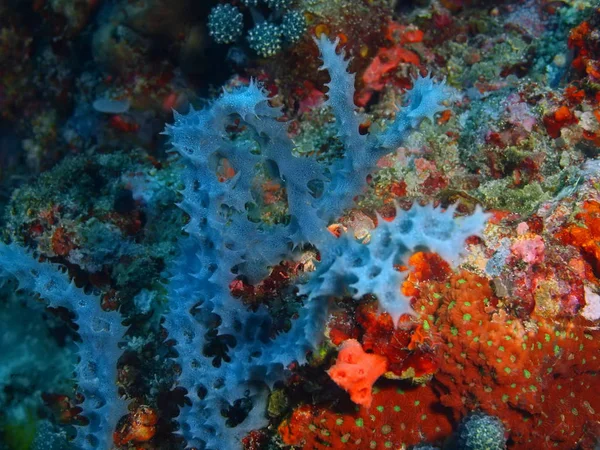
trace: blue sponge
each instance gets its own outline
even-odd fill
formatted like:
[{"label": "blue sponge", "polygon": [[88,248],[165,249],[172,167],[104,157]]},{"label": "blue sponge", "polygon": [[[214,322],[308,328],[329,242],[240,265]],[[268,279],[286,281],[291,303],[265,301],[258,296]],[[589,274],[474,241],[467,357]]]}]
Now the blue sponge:
[{"label": "blue sponge", "polygon": [[117,379],[117,362],[121,352],[118,345],[125,333],[125,328],[121,325],[119,312],[105,312],[101,309],[100,300],[97,296],[87,294],[75,286],[58,266],[48,263],[42,263],[20,246],[15,244],[8,245],[0,243],[0,280],[10,275],[18,280],[20,288],[37,294],[52,307],[65,307],[74,313],[79,335],[82,341],[78,343],[80,360],[75,370],[78,386],[85,398],[82,404],[83,414],[89,421],[89,425],[78,427],[78,432],[74,443],[77,449],[106,449],[112,446],[112,435],[120,418],[128,413],[126,403],[119,397],[115,383]]},{"label": "blue sponge", "polygon": [[469,236],[482,234],[488,216],[478,207],[471,216],[454,218],[455,206],[444,210],[430,206],[422,206],[415,204],[408,212],[397,208],[397,216],[390,223],[379,217],[377,228],[371,232],[370,242],[366,243],[359,242],[351,236],[345,234],[321,249],[321,261],[310,281],[301,288],[301,293],[306,294],[312,299],[330,296],[350,295],[357,300],[367,294],[375,294],[378,300],[381,310],[389,313],[396,325],[401,314],[415,314],[410,306],[409,299],[403,295],[400,288],[405,277],[393,267],[397,265],[408,265],[408,257],[416,251],[425,250],[434,251],[455,266],[465,251],[465,241]]},{"label": "blue sponge", "polygon": [[[440,108],[446,89],[427,78],[415,80],[415,92],[407,94],[410,102],[383,135],[363,136],[359,130],[363,117],[354,105],[354,75],[348,72],[348,61],[337,50],[337,43],[322,35],[316,42],[330,77],[327,103],[332,109],[345,155],[328,167],[329,177],[324,176],[325,170],[315,160],[296,156],[279,108],[272,107],[265,92],[256,82],[224,93],[207,108],[184,115],[175,114],[175,123],[165,131],[183,161],[181,206],[190,216],[179,258],[170,270],[169,297],[170,309],[165,318],[165,327],[175,341],[181,372],[179,383],[187,389],[192,406],[183,408],[178,419],[180,430],[188,445],[207,449],[240,448],[240,439],[247,431],[266,425],[264,413],[267,394],[273,383],[283,378],[291,362],[305,363],[306,351],[313,349],[321,337],[327,310],[327,296],[376,294],[382,308],[396,318],[411,309],[400,293],[401,274],[393,267],[422,245],[454,262],[462,254],[465,237],[480,232],[486,217],[479,209],[469,218],[454,218],[454,212],[417,206],[388,223],[382,222],[367,245],[345,235],[336,240],[326,227],[353,204],[353,199],[366,185],[367,174],[374,170],[380,157],[394,150],[385,145],[402,141],[423,119],[432,117]],[[231,296],[228,286],[238,276],[244,276],[254,284],[269,274],[270,266],[295,256],[294,249],[308,242],[319,249],[322,260],[299,292],[308,296],[289,332],[270,339],[271,320],[267,310],[248,311],[242,303]],[[251,188],[256,166],[267,162],[285,187],[290,223],[268,226],[250,222],[244,207],[252,199]],[[222,413],[240,401],[253,406],[246,417],[234,427],[229,427]],[[215,174],[213,160],[226,157],[236,174],[223,182]],[[228,346],[227,355],[219,364],[205,351],[210,341],[219,340]],[[247,138],[232,137],[227,128],[234,122],[244,128]],[[323,184],[322,194],[317,197],[309,187],[315,180]],[[213,321],[216,314],[220,319],[216,327]]]}]

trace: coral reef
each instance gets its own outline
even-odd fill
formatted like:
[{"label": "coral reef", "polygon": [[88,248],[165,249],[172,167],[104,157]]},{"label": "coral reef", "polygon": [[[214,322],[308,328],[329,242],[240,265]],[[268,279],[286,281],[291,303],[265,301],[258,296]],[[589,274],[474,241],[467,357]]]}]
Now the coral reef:
[{"label": "coral reef", "polygon": [[80,427],[73,443],[80,448],[106,448],[110,446],[111,431],[115,429],[117,421],[126,410],[125,404],[116,391],[115,382],[117,378],[116,369],[117,360],[121,354],[118,344],[125,333],[125,329],[120,322],[120,315],[116,312],[102,312],[99,299],[78,289],[59,269],[47,263],[41,263],[17,245],[1,245],[0,250],[1,278],[12,276],[18,280],[19,288],[38,294],[53,308],[61,307],[71,309],[76,315],[75,322],[78,326],[78,333],[82,340],[78,345],[79,362],[76,367],[75,374],[78,386],[84,397],[81,407],[89,424]]},{"label": "coral reef", "polygon": [[431,388],[426,386],[417,387],[411,386],[383,386],[374,392],[370,409],[361,408],[357,411],[333,408],[317,408],[306,405],[295,410],[289,419],[281,424],[279,431],[285,444],[307,449],[346,448],[393,448],[416,444],[423,441],[434,441],[451,433],[452,426],[450,420],[438,406],[437,397]]},{"label": "coral reef", "polygon": [[229,449],[233,450],[368,449],[595,449],[600,439],[600,401],[596,391],[600,369],[600,10],[592,0],[539,1],[393,0],[131,0],[94,1],[39,0],[0,3],[0,450]]}]

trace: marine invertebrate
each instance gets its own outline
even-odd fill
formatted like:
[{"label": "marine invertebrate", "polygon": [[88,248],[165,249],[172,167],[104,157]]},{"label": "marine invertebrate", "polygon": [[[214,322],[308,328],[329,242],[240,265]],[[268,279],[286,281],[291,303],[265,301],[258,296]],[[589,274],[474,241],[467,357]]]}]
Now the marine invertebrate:
[{"label": "marine invertebrate", "polygon": [[452,425],[444,409],[439,407],[437,396],[431,386],[400,386],[387,383],[374,388],[372,405],[369,409],[361,408],[353,411],[343,407],[314,406],[304,405],[297,408],[290,417],[280,425],[279,432],[285,444],[316,450],[335,449],[400,448],[420,443],[424,441],[433,442],[443,439],[452,433]]},{"label": "marine invertebrate", "polygon": [[[250,48],[259,56],[265,58],[272,57],[280,52],[285,45],[292,45],[299,41],[306,30],[306,21],[303,13],[299,10],[290,9],[290,2],[286,0],[264,0],[265,5],[273,11],[267,21],[257,9],[258,0],[245,0],[243,4],[251,10],[254,25],[248,32],[246,39]],[[211,11],[208,18],[209,35],[219,44],[230,44],[239,40],[243,33],[244,28],[242,12],[234,5],[227,3],[216,5]],[[282,14],[283,9],[288,11]]]},{"label": "marine invertebrate", "polygon": [[210,36],[218,43],[223,44],[233,43],[242,35],[243,29],[243,16],[239,9],[232,5],[227,3],[215,6],[211,11],[208,17],[208,27]]},{"label": "marine invertebrate", "polygon": [[389,314],[396,326],[401,315],[412,312],[408,298],[401,292],[401,285],[404,277],[394,266],[399,265],[406,266],[408,257],[420,249],[425,248],[438,254],[453,265],[457,264],[460,257],[465,252],[464,243],[467,237],[481,233],[488,216],[478,208],[472,216],[454,219],[454,206],[444,211],[428,206],[414,205],[409,211],[397,210],[396,217],[389,222],[380,218],[378,226],[372,233],[368,243],[359,243],[352,237],[345,235],[333,242],[322,254],[322,260],[315,275],[301,292],[306,293],[312,298],[334,295],[345,290],[358,299],[369,293],[377,297],[381,309]]},{"label": "marine invertebrate", "polygon": [[[598,434],[597,357],[597,295],[592,208],[579,209],[578,199],[595,199],[598,178],[577,165],[596,156],[600,113],[597,109],[597,16],[581,34],[592,72],[574,80],[572,89],[558,90],[564,77],[573,78],[564,32],[588,14],[591,0],[503,2],[492,9],[481,2],[451,16],[440,2],[328,0],[90,1],[77,13],[77,0],[37,1],[29,8],[14,2],[0,2],[1,117],[0,205],[8,204],[0,227],[4,237],[35,250],[41,261],[65,263],[79,286],[102,290],[102,302],[132,324],[116,387],[129,397],[133,411],[118,426],[113,445],[162,449],[191,447],[257,450],[278,447],[275,425],[295,410],[290,431],[299,447],[405,448],[432,438],[435,446],[474,408],[502,418],[514,449],[591,448]],[[460,207],[440,222],[462,223],[478,201],[503,210],[504,219],[473,240],[455,234],[447,240],[474,250],[457,277],[436,253],[410,253],[426,248],[386,249],[413,204],[436,205],[429,221],[460,199]],[[387,373],[375,383],[371,408],[362,415],[325,373],[335,351],[326,342],[306,363],[306,351],[314,348],[328,303],[337,305],[337,333],[326,335],[336,346],[355,338],[366,352],[387,359]],[[455,104],[436,100],[441,115],[396,128],[390,123],[420,103],[411,97],[412,75],[427,70],[447,77],[460,93]],[[245,27],[228,53],[203,31],[211,7],[227,3],[239,9]],[[294,47],[267,60],[248,60],[250,20],[279,26],[282,49],[295,40]],[[166,157],[155,132],[172,112],[197,101],[204,107],[177,119],[181,151]],[[60,325],[66,309],[42,309],[41,325],[31,339],[42,337],[77,339],[74,324]],[[22,146],[41,168],[51,166],[66,154],[78,154],[53,170],[48,184],[25,168]],[[20,394],[21,380],[11,380],[0,396],[0,429]],[[391,398],[412,383],[428,383],[423,395],[384,405],[379,389]],[[71,21],[102,5],[94,19],[93,58],[86,51],[90,33],[75,36],[86,21]],[[61,395],[55,421],[77,421],[78,407]],[[36,442],[59,447],[50,436],[67,439],[59,424],[39,432]],[[318,39],[325,67],[341,69],[317,74],[318,55],[311,37],[303,35],[303,20]],[[310,115],[315,132],[296,150],[289,144],[297,129],[305,129]],[[128,111],[94,107],[94,100],[104,96],[130,105]],[[221,98],[199,99],[213,86],[235,71]],[[430,93],[417,81],[415,90],[449,100],[451,93],[435,82]],[[129,164],[115,155],[133,148],[148,164]],[[550,139],[542,121],[543,115],[559,120],[547,130],[561,139]],[[383,309],[389,291],[396,322]],[[320,42],[323,35],[340,37],[338,46]],[[48,412],[33,400],[35,421]],[[0,338],[16,329],[7,317]],[[2,357],[19,361],[20,346]],[[344,261],[351,261],[352,274],[342,277]],[[481,277],[486,261],[497,248],[487,274]],[[286,13],[299,22],[284,28]],[[390,148],[383,147],[386,131],[392,132]],[[340,48],[353,57],[349,70]],[[391,17],[412,25],[387,25]],[[526,219],[531,233],[516,231]],[[69,389],[76,383],[60,373]],[[585,291],[587,308],[579,311]]]},{"label": "marine invertebrate", "polygon": [[[387,358],[387,371],[384,377],[394,379],[411,379],[417,383],[427,382],[437,370],[439,356],[435,351],[436,342],[430,334],[430,325],[427,318],[421,323],[415,323],[408,317],[402,317],[399,327],[395,325],[389,314],[382,314],[375,299],[363,299],[359,305],[353,308],[349,301],[343,304],[348,308],[333,314],[328,324],[329,338],[334,345],[339,345],[348,339],[357,339],[365,351]],[[452,273],[449,265],[437,255],[433,253],[417,252],[408,259],[409,273],[401,287],[402,292],[407,298],[419,296],[420,288],[430,281],[445,281]],[[417,314],[425,310],[424,306],[417,304]]]},{"label": "marine invertebrate", "polygon": [[87,294],[75,286],[68,276],[56,266],[49,263],[42,263],[17,244],[0,244],[0,279],[12,276],[18,280],[20,288],[37,294],[53,307],[65,307],[75,314],[75,322],[79,327],[78,332],[82,340],[78,345],[80,361],[75,370],[78,387],[85,398],[81,406],[84,415],[89,421],[89,425],[78,427],[74,443],[80,449],[109,449],[113,431],[120,417],[126,413],[126,404],[119,396],[115,384],[117,377],[117,361],[121,353],[118,344],[124,336],[125,328],[121,325],[119,312],[102,312],[99,297]]},{"label": "marine invertebrate", "polygon": [[[584,393],[589,387],[588,377],[598,369],[600,362],[597,354],[600,341],[596,330],[586,329],[584,320],[567,318],[550,320],[533,315],[528,320],[517,318],[497,305],[499,301],[494,295],[487,279],[465,272],[451,276],[448,282],[429,283],[421,287],[415,306],[430,326],[442,356],[434,379],[444,387],[440,395],[441,404],[451,408],[457,421],[475,409],[497,417],[505,424],[512,440],[520,445],[533,445],[546,439],[558,442],[574,442],[586,435],[586,423],[591,424],[598,413],[595,399],[585,418],[580,414],[567,425],[574,433],[567,436],[554,434],[549,438],[542,429],[554,426],[566,417],[564,413],[548,410],[546,405],[561,398],[565,404],[581,404],[587,401]],[[581,383],[568,400],[561,393],[557,399],[557,385],[576,384]],[[529,419],[538,425],[534,430],[528,423]]]},{"label": "marine invertebrate", "polygon": [[371,390],[373,383],[386,371],[387,363],[386,359],[382,356],[365,353],[358,341],[351,339],[345,341],[340,347],[339,353],[335,364],[327,371],[329,375],[338,385],[346,390],[350,395],[353,402],[367,408],[371,406],[372,399]]},{"label": "marine invertebrate", "polygon": [[298,11],[290,11],[283,16],[280,27],[282,35],[285,41],[293,44],[300,40],[307,27],[306,25],[306,21],[302,12]]},{"label": "marine invertebrate", "polygon": [[[294,361],[301,363],[319,338],[327,303],[323,296],[330,292],[339,296],[343,287],[320,279],[336,264],[343,264],[349,250],[368,251],[366,245],[359,249],[346,237],[335,239],[327,230],[327,225],[352,203],[354,195],[366,184],[366,175],[376,167],[376,162],[426,117],[433,117],[446,93],[445,85],[417,79],[407,107],[402,110],[385,134],[384,145],[374,136],[370,139],[360,134],[360,116],[353,105],[354,76],[347,72],[348,62],[336,50],[337,43],[323,36],[317,41],[326,68],[331,76],[327,101],[332,106],[346,155],[335,163],[329,180],[314,160],[294,156],[285,123],[278,121],[280,110],[269,105],[267,95],[255,82],[224,94],[207,109],[175,116],[175,124],[166,130],[174,147],[185,163],[181,206],[191,217],[185,229],[189,237],[182,240],[180,255],[170,272],[174,274],[169,283],[170,310],[166,316],[165,326],[176,343],[181,371],[179,381],[188,391],[192,405],[181,410],[178,420],[187,444],[217,448],[225,442],[232,448],[238,446],[244,433],[265,425],[263,414],[268,388],[284,377],[286,366]],[[310,278],[317,281],[303,289],[309,296],[289,332],[270,339],[271,318],[266,310],[249,311],[231,295],[229,287],[236,278],[245,277],[253,284],[269,274],[269,268],[292,256],[293,247],[309,242],[319,248],[323,262]],[[394,240],[392,244],[428,245],[453,259],[462,252],[463,236],[478,232],[487,216],[478,210],[474,216],[454,221],[453,208],[444,213],[416,206],[410,212],[399,213],[393,225],[380,224],[378,242],[370,247],[382,251],[386,240],[400,231],[406,240]],[[286,190],[289,221],[268,226],[249,219],[246,204],[254,199],[250,188],[255,173],[253,169],[263,164]],[[377,292],[364,267],[356,267],[360,292]],[[220,177],[215,162],[225,160],[232,171],[227,177]],[[226,413],[236,406],[249,405],[240,420]],[[389,257],[381,268],[394,279],[398,275]],[[319,196],[310,188],[315,180],[324,186]],[[243,133],[231,135],[230,126],[243,129]],[[396,307],[409,310],[404,303]],[[419,220],[431,221],[427,226]]]},{"label": "marine invertebrate", "polygon": [[506,449],[505,429],[502,423],[498,418],[484,414],[479,413],[475,413],[466,417],[461,423],[457,431],[458,437],[458,448],[462,450],[502,450]]},{"label": "marine invertebrate", "polygon": [[272,23],[266,22],[256,24],[253,28],[249,30],[247,38],[250,47],[261,57],[271,57],[278,53],[282,47],[282,29],[278,26]]},{"label": "marine invertebrate", "polygon": [[596,277],[600,276],[600,247],[598,247],[597,242],[600,236],[600,203],[594,200],[590,200],[583,203],[583,210],[576,215],[576,219],[582,224],[570,224],[557,232],[557,237],[566,244],[575,246],[581,253]]},{"label": "marine invertebrate", "polygon": [[365,86],[358,94],[358,105],[365,105],[372,97],[373,93],[382,91],[384,87],[390,84],[400,87],[410,87],[410,78],[402,68],[409,66],[418,67],[422,64],[418,54],[409,49],[411,45],[423,41],[423,32],[413,27],[405,27],[391,21],[387,24],[386,40],[392,43],[391,47],[381,47],[377,49],[377,54],[372,59],[362,75],[361,79]]},{"label": "marine invertebrate", "polygon": [[288,7],[291,2],[291,0],[264,0],[265,4],[270,8],[275,9],[282,9]]},{"label": "marine invertebrate", "polygon": [[600,18],[600,12],[597,8],[588,20],[583,21],[571,30],[568,41],[569,47],[575,50],[576,56],[572,62],[572,65],[581,75],[586,77],[592,86],[600,80],[600,62],[599,64],[597,29]]}]

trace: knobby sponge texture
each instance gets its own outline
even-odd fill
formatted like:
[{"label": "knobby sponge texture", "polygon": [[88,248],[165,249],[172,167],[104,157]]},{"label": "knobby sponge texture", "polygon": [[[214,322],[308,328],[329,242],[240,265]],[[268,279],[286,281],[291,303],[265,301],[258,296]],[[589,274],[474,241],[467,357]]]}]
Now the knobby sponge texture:
[{"label": "knobby sponge texture", "polygon": [[402,314],[413,314],[408,298],[401,292],[401,285],[405,277],[395,266],[407,266],[409,256],[422,248],[437,253],[455,266],[466,251],[465,241],[469,236],[482,234],[488,216],[478,207],[473,215],[454,218],[455,208],[442,209],[415,204],[408,212],[397,207],[396,217],[389,222],[380,217],[377,228],[371,232],[370,241],[366,243],[359,242],[351,236],[345,234],[321,250],[322,261],[308,283],[301,287],[301,292],[312,298],[321,298],[347,293],[357,300],[367,294],[373,294],[377,296],[381,310],[390,314],[395,325]]},{"label": "knobby sponge texture", "polygon": [[[253,82],[249,85],[225,93],[208,108],[200,111],[191,110],[187,115],[175,114],[175,125],[167,126],[166,134],[170,136],[173,148],[183,156],[190,172],[184,175],[185,194],[182,206],[191,217],[205,219],[213,229],[220,229],[223,234],[224,244],[220,249],[223,257],[219,264],[229,269],[239,267],[252,283],[258,282],[268,274],[267,267],[276,264],[286,256],[289,246],[310,241],[321,233],[324,224],[310,206],[314,200],[309,185],[310,181],[324,180],[320,166],[313,159],[296,157],[291,153],[294,145],[287,133],[287,125],[277,120],[281,117],[281,110],[268,105],[268,98],[260,86]],[[274,225],[265,230],[256,223],[249,221],[246,212],[246,205],[254,200],[250,191],[258,163],[268,163],[285,183],[291,222],[287,225]],[[221,183],[210,162],[224,157],[236,174],[231,178]],[[245,139],[232,139],[225,130],[234,118],[240,118],[248,130]],[[226,219],[220,213],[224,208],[232,212]],[[225,227],[227,220],[231,224]]]},{"label": "knobby sponge texture", "polygon": [[112,434],[118,421],[127,411],[125,402],[119,397],[116,386],[117,374],[117,362],[121,353],[118,344],[125,333],[125,328],[121,325],[119,312],[103,312],[98,296],[87,294],[77,287],[57,265],[40,262],[22,247],[15,244],[0,244],[0,278],[13,277],[17,279],[19,288],[37,294],[52,307],[64,307],[75,313],[75,321],[82,341],[77,343],[80,360],[75,370],[76,379],[80,392],[86,397],[81,405],[83,410],[82,414],[89,420],[89,425],[78,427],[74,443],[77,448],[86,449],[107,449],[112,447]]},{"label": "knobby sponge texture", "polygon": [[[178,383],[187,389],[191,405],[183,407],[177,421],[188,446],[208,449],[241,448],[241,438],[248,432],[267,424],[264,412],[269,390],[276,381],[284,379],[292,362],[305,363],[307,351],[315,348],[322,335],[329,296],[343,295],[349,291],[357,298],[367,293],[376,294],[383,309],[396,319],[411,308],[399,291],[403,276],[393,267],[418,246],[427,246],[454,261],[463,251],[465,234],[479,233],[486,216],[478,210],[471,218],[454,219],[454,212],[417,207],[407,213],[401,212],[392,224],[381,223],[368,246],[345,234],[336,240],[326,227],[352,205],[354,197],[365,187],[367,175],[375,169],[379,158],[396,149],[390,145],[400,141],[425,118],[431,118],[441,107],[440,102],[447,97],[446,85],[433,83],[430,78],[415,80],[416,91],[409,95],[409,102],[383,135],[364,136],[358,131],[363,118],[353,103],[355,75],[348,73],[344,53],[337,53],[337,43],[322,35],[316,42],[330,77],[327,103],[333,112],[345,154],[326,169],[313,159],[296,156],[280,109],[271,106],[264,90],[257,82],[225,92],[208,107],[175,115],[175,122],[164,130],[183,163],[181,208],[190,216],[177,260],[170,269],[169,296],[170,309],[165,318],[165,327],[175,342],[181,373]],[[273,266],[286,259],[293,259],[302,244],[310,244],[319,250],[322,259],[299,292],[306,297],[289,332],[272,337],[272,322],[267,309],[249,310],[229,293],[229,285],[238,276],[253,284],[265,278]],[[249,219],[247,205],[254,200],[251,187],[258,167],[267,167],[285,189],[289,220],[282,223],[266,224]],[[251,403],[248,414],[234,424],[221,413],[241,402]],[[224,159],[232,170],[230,177],[219,177],[215,162]],[[221,358],[209,349],[218,342],[224,350]],[[323,184],[322,193],[315,192],[309,187],[315,182]],[[233,123],[243,125],[243,133],[231,133]]]},{"label": "knobby sponge texture", "polygon": [[[210,283],[210,270],[205,269],[205,264],[211,264],[195,241],[195,236],[183,241],[180,259],[176,267],[178,275],[170,279],[169,296],[171,300],[171,310],[165,319],[165,328],[177,343],[178,361],[181,368],[179,383],[188,390],[191,406],[182,408],[178,420],[181,426],[181,432],[189,446],[212,449],[227,448],[239,448],[242,437],[251,430],[266,426],[268,422],[264,414],[268,393],[274,382],[283,378],[290,363],[297,360],[301,364],[306,361],[306,353],[315,346],[322,331],[327,303],[314,302],[302,308],[290,331],[279,335],[276,339],[270,339],[271,321],[266,310],[247,311],[239,301],[231,297],[227,288],[220,290]],[[219,338],[230,338],[229,361],[223,360],[217,365],[213,357],[202,353],[207,344],[206,336],[212,330],[210,314],[228,317],[231,325],[226,332],[219,326]],[[220,413],[243,399],[251,401],[252,407],[246,418],[234,427],[228,426],[228,419]],[[202,310],[195,318],[189,312],[195,310]],[[204,303],[197,305],[199,298]]]}]

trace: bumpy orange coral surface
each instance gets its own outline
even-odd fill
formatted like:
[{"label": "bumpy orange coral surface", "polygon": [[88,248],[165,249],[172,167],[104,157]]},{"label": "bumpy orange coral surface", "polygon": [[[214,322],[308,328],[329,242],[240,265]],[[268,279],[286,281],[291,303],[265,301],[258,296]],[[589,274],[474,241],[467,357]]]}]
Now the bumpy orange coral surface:
[{"label": "bumpy orange coral surface", "polygon": [[371,407],[372,397],[372,387],[375,381],[386,371],[387,365],[387,361],[385,357],[378,355],[365,353],[359,342],[353,339],[349,339],[342,344],[337,359],[336,364],[327,371],[332,380],[349,393],[352,401],[357,404],[367,408]]},{"label": "bumpy orange coral surface", "polygon": [[452,410],[456,421],[472,410],[482,410],[501,419],[504,423],[513,443],[519,448],[553,448],[572,449],[591,436],[591,431],[600,419],[600,397],[591,393],[600,367],[600,334],[594,325],[579,317],[572,318],[550,319],[533,314],[524,320],[515,316],[495,296],[487,279],[467,272],[463,272],[452,276],[448,282],[432,283],[422,289],[416,307],[431,326],[431,332],[436,336],[441,359],[435,382],[444,386],[440,390],[440,402]]},{"label": "bumpy orange coral surface", "polygon": [[360,408],[349,410],[304,405],[296,409],[288,420],[284,421],[279,428],[284,444],[297,446],[305,450],[364,449],[389,449],[404,448],[422,442],[433,442],[452,434],[452,427],[447,410],[440,406],[437,396],[431,386],[409,386],[387,382],[373,390],[373,403],[370,409]]}]

